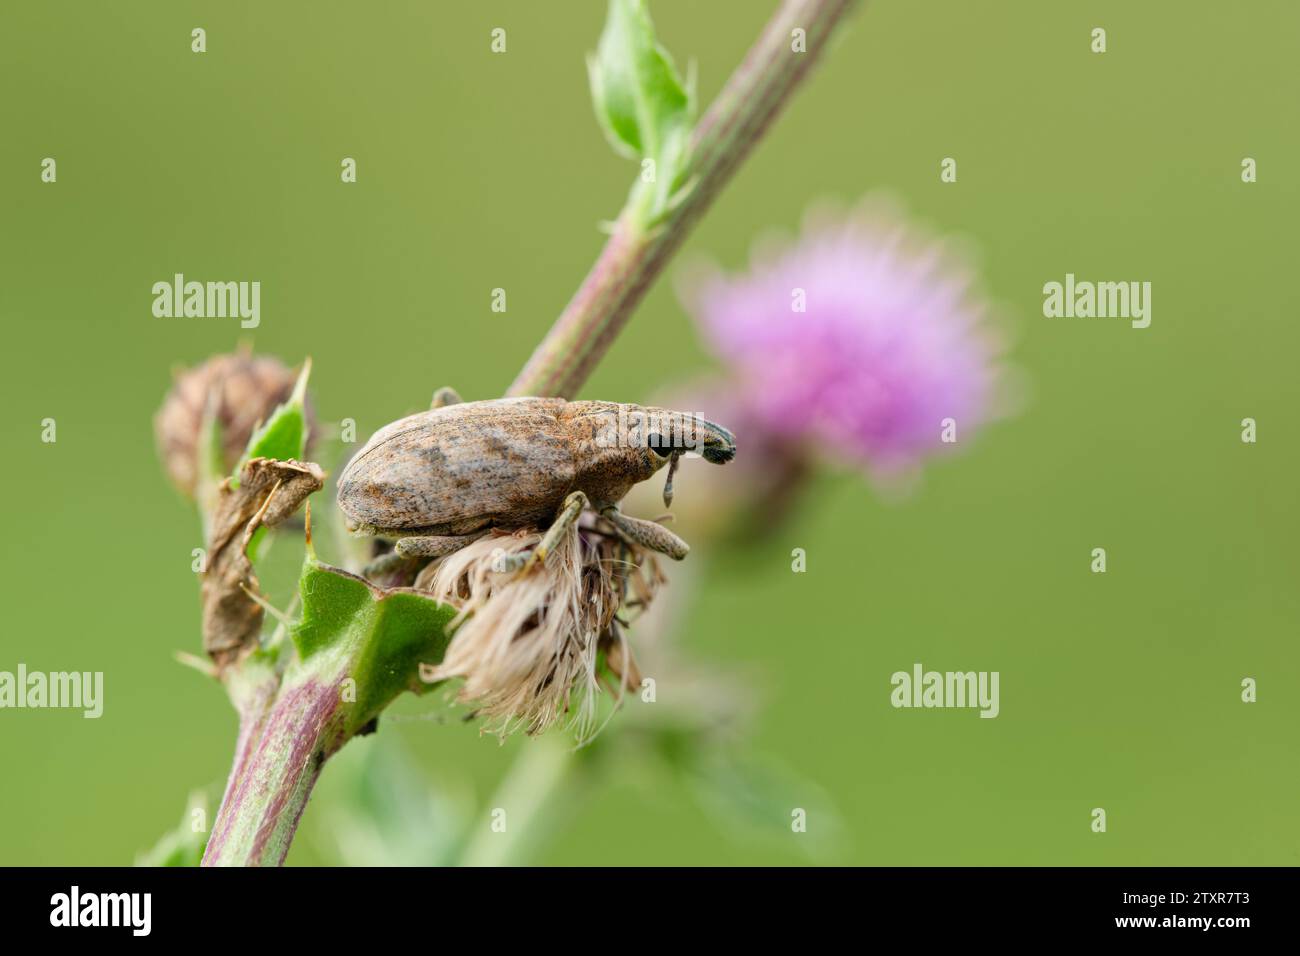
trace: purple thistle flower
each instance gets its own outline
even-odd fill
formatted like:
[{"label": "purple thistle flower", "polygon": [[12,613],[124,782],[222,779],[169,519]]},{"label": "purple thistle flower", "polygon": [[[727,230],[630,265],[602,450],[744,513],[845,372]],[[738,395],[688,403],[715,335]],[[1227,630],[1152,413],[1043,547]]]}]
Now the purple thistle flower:
[{"label": "purple thistle flower", "polygon": [[853,215],[810,220],[798,242],[756,254],[746,275],[714,274],[693,284],[684,298],[735,381],[731,399],[744,405],[751,424],[767,432],[771,439],[802,446],[812,445],[836,458],[866,465],[875,475],[910,470],[929,454],[952,447],[943,440],[947,419],[959,446],[1000,411],[1002,342],[988,324],[989,304],[972,289],[970,270],[948,249],[877,205]]}]

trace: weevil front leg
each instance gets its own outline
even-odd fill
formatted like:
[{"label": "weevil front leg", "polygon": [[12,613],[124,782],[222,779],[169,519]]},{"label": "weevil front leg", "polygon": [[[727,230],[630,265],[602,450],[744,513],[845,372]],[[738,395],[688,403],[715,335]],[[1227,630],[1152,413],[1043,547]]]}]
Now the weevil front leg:
[{"label": "weevil front leg", "polygon": [[656,552],[664,554],[676,560],[682,560],[688,553],[690,549],[686,542],[663,526],[658,523],[628,516],[619,511],[617,506],[612,505],[601,509],[600,514],[612,524],[622,537],[632,543]]},{"label": "weevil front leg", "polygon": [[529,550],[501,557],[496,570],[509,571],[527,570],[537,563],[545,561],[547,557],[559,544],[576,523],[589,502],[586,495],[579,490],[568,495],[556,517],[537,545]]},{"label": "weevil front leg", "polygon": [[450,387],[443,387],[438,389],[434,392],[431,405],[431,409],[436,409],[452,405],[461,404],[463,400],[456,390]]},{"label": "weevil front leg", "polygon": [[459,550],[484,536],[487,531],[472,534],[448,536],[426,535],[399,538],[394,547],[394,553],[403,558],[423,557],[430,558],[440,558]]}]

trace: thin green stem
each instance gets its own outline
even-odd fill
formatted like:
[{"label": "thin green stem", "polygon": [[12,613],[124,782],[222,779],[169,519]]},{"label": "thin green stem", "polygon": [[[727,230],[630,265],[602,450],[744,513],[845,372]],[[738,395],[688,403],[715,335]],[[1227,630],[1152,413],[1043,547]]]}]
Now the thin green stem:
[{"label": "thin green stem", "polygon": [[[508,394],[573,397],[624,326],[647,291],[705,211],[779,113],[792,93],[822,56],[836,28],[857,0],[785,0],[693,132],[689,186],[661,222],[643,228],[631,204],[622,213],[608,242],[579,289],[509,389]],[[802,53],[794,41],[796,29],[804,31]]]}]

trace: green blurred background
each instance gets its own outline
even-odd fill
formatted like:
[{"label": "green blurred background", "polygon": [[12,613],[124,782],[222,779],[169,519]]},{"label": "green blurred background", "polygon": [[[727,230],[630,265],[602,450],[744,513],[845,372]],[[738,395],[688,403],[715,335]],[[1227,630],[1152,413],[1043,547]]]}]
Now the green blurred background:
[{"label": "green blurred background", "polygon": [[[988,291],[1006,306],[1030,392],[1021,416],[989,428],[969,452],[934,465],[911,498],[887,503],[855,474],[823,477],[782,533],[745,553],[703,563],[703,596],[676,637],[697,658],[758,673],[763,690],[753,745],[825,791],[843,819],[831,860],[883,864],[1295,864],[1298,858],[1297,627],[1297,304],[1293,230],[1300,215],[1296,4],[937,2],[870,2],[695,233],[585,389],[585,396],[635,401],[709,366],[671,282],[693,258],[743,266],[757,234],[796,228],[808,203],[888,189],[922,222],[972,241]],[[243,335],[234,320],[154,319],[150,285],[173,274],[263,283],[257,351],[315,362],[312,393],[324,421],[355,417],[362,438],[450,382],[471,399],[500,394],[576,287],[603,242],[596,223],[615,216],[636,170],[610,153],[592,117],[583,62],[604,22],[602,3],[7,3],[0,14],[0,234],[5,521],[0,669],[104,670],[106,710],[98,722],[67,711],[0,711],[0,863],[125,864],[179,819],[187,791],[225,779],[236,721],[220,689],[172,661],[175,649],[198,650],[194,513],[168,486],[154,456],[151,420],[176,366],[232,349]],[[802,863],[796,837],[734,841],[673,781],[647,788],[617,781],[581,811],[540,859],[553,863]],[[702,102],[709,102],[763,24],[773,3],[652,3],[659,35],[681,63],[697,61]],[[486,796],[527,739],[500,745],[467,725],[419,720],[434,704],[406,699],[388,726],[433,779]],[[1001,715],[891,709],[889,675],[917,661],[933,668],[1001,671]],[[1042,318],[1042,284],[1065,276],[1153,282],[1153,325]],[[320,835],[331,768],[302,831]],[[315,836],[296,845],[289,862],[325,861]],[[1108,574],[1088,573],[1091,548],[1108,548]],[[939,183],[941,157],[958,158],[959,183]],[[1108,29],[1109,53],[1089,53],[1091,27]],[[507,28],[508,54],[489,53],[489,30]],[[339,183],[342,157],[358,159],[359,183]],[[1240,702],[1242,677],[1259,680],[1259,703]],[[43,157],[58,159],[58,184],[38,180]],[[1259,161],[1259,183],[1240,182],[1242,157]],[[58,444],[40,443],[42,418],[57,418]],[[1258,444],[1239,441],[1244,416],[1259,421]],[[790,573],[791,548],[807,549],[808,573]],[[507,288],[509,312],[490,312],[490,290]],[[190,53],[192,27],[207,29],[208,53]],[[1108,812],[1108,833],[1090,832],[1090,810]]]}]

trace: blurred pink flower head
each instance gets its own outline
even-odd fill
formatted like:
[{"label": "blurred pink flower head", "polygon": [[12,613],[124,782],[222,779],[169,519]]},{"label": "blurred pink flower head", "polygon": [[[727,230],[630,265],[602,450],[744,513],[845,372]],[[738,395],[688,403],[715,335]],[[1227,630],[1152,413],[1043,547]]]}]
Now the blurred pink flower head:
[{"label": "blurred pink flower head", "polygon": [[923,234],[877,201],[850,215],[810,217],[798,242],[773,245],[755,254],[748,274],[713,273],[691,284],[683,297],[734,380],[733,399],[744,405],[749,422],[777,441],[816,446],[808,449],[888,475],[910,470],[929,454],[966,444],[982,424],[999,415],[1002,341],[989,324],[989,304],[973,289],[971,272],[948,246]]}]

